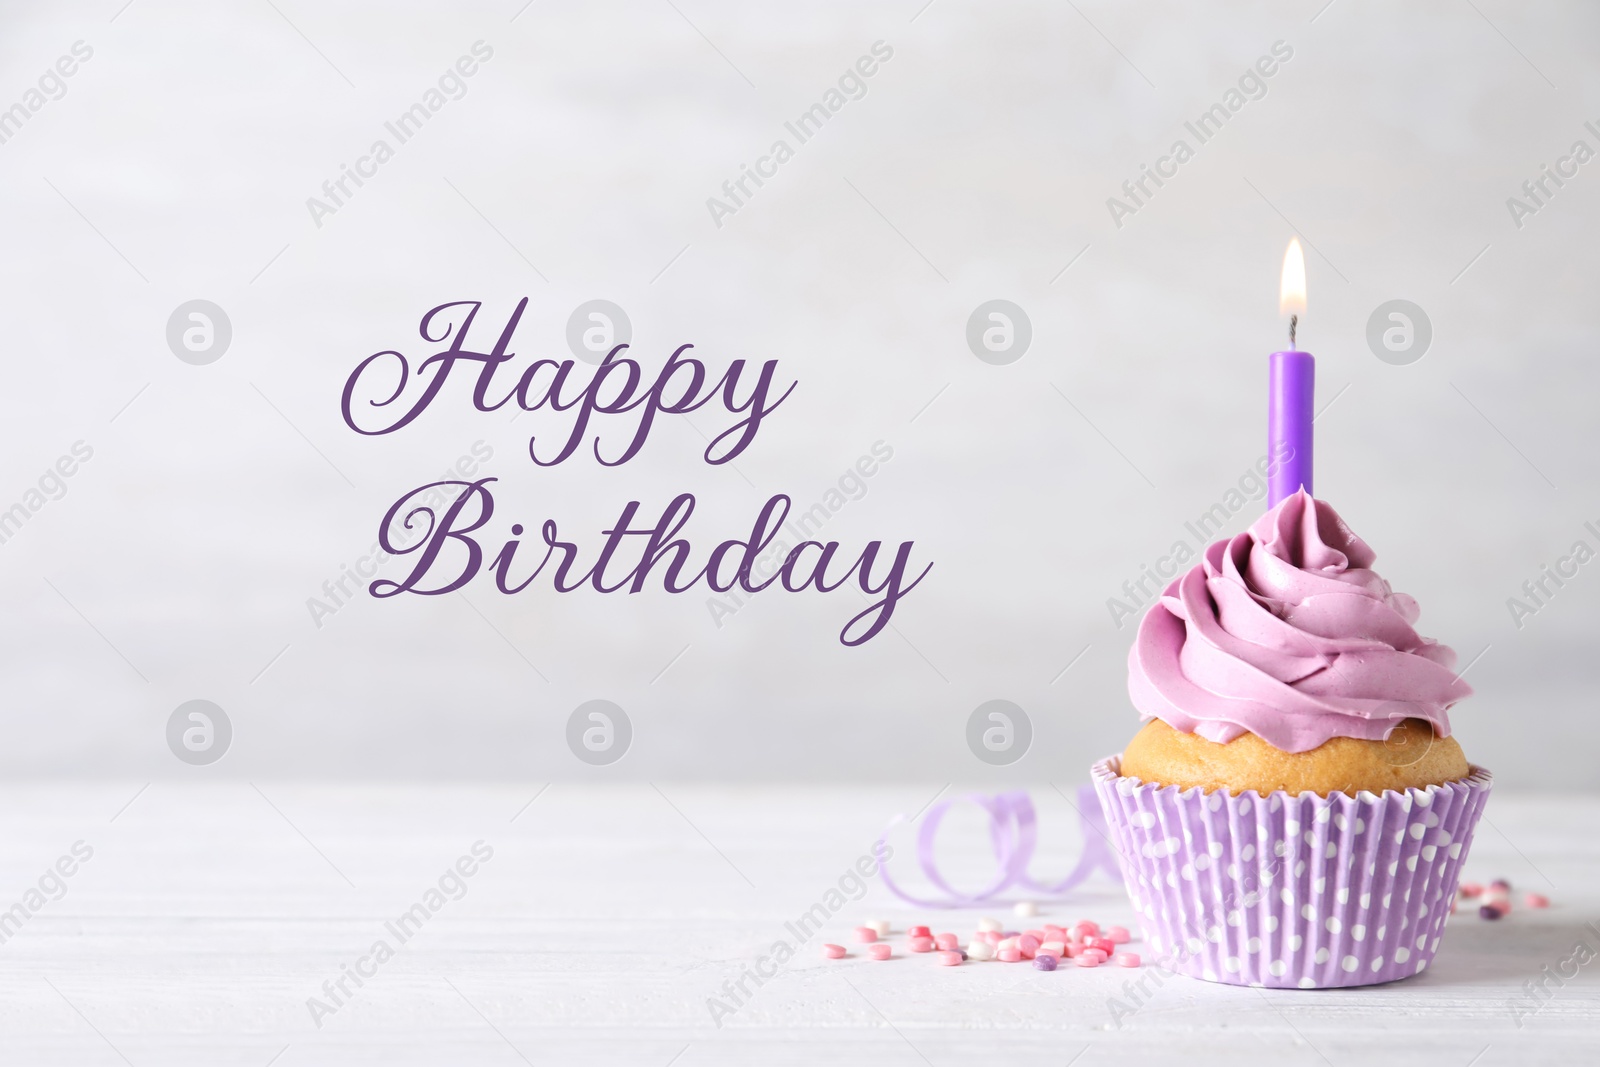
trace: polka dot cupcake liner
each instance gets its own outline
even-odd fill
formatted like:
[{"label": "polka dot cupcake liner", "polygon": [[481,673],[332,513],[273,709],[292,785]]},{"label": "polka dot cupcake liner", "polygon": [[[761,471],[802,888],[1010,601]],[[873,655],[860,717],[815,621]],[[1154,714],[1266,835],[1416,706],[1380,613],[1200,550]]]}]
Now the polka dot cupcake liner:
[{"label": "polka dot cupcake liner", "polygon": [[1378,984],[1410,976],[1427,968],[1437,950],[1471,839],[1493,783],[1490,773],[1477,767],[1462,781],[1422,789],[1330,795],[1244,792],[1236,796],[1152,785],[1120,775],[1118,756],[1095,764],[1091,773],[1150,951],[1146,962],[1207,981],[1277,988],[1329,988]]}]

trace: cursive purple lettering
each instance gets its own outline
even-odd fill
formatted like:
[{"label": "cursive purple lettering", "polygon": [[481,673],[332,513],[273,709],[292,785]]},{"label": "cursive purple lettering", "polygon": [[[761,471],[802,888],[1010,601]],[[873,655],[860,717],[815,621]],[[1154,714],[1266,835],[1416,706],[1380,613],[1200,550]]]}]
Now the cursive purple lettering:
[{"label": "cursive purple lettering", "polygon": [[[798,383],[792,382],[774,397],[778,360],[767,360],[756,367],[744,359],[735,359],[713,384],[704,363],[688,353],[692,344],[679,345],[652,379],[641,363],[625,354],[628,344],[617,344],[584,382],[579,366],[572,360],[534,359],[509,388],[499,380],[504,366],[517,358],[510,345],[529,301],[525,297],[517,304],[488,352],[468,347],[468,336],[482,308],[482,301],[455,301],[435,306],[422,317],[418,331],[425,342],[448,344],[413,368],[402,351],[380,350],[359,363],[346,380],[340,402],[344,421],[353,430],[368,437],[392,433],[411,425],[438,399],[451,377],[475,374],[471,392],[473,407],[487,414],[514,402],[523,411],[571,412],[569,425],[553,433],[555,448],[543,448],[542,429],[528,439],[528,456],[539,467],[555,466],[571,458],[591,432],[593,457],[603,466],[615,467],[637,457],[659,415],[692,413],[715,401],[728,415],[741,416],[711,439],[702,456],[707,463],[718,466],[736,458],[752,444],[765,418],[787,399]],[[630,435],[620,448],[602,450],[602,435],[592,424],[637,412]]]},{"label": "cursive purple lettering", "polygon": [[[374,597],[390,597],[405,592],[436,596],[463,588],[483,570],[492,571],[494,586],[505,595],[523,592],[555,561],[549,580],[554,591],[566,593],[587,587],[599,593],[640,593],[656,574],[665,592],[683,594],[701,583],[721,593],[737,587],[752,594],[776,583],[789,592],[832,592],[853,581],[863,595],[880,597],[850,619],[838,636],[843,644],[855,647],[873,638],[889,623],[900,600],[921,582],[933,565],[928,563],[914,579],[906,581],[914,542],[902,542],[881,575],[875,575],[885,544],[873,540],[846,566],[839,541],[805,541],[789,550],[782,563],[764,580],[753,580],[756,564],[779,535],[792,503],[786,494],[770,496],[754,520],[748,536],[717,543],[698,572],[684,575],[694,547],[680,535],[694,513],[695,499],[689,492],[676,495],[653,520],[639,520],[640,501],[628,501],[614,525],[600,532],[604,540],[587,571],[581,571],[579,544],[561,538],[554,518],[539,525],[544,554],[530,571],[519,560],[525,527],[515,522],[491,560],[477,535],[496,513],[489,479],[434,482],[407,493],[388,508],[379,543],[390,555],[415,557],[410,573],[400,581],[376,580],[367,587]],[[417,500],[443,486],[457,493],[441,515]]]}]

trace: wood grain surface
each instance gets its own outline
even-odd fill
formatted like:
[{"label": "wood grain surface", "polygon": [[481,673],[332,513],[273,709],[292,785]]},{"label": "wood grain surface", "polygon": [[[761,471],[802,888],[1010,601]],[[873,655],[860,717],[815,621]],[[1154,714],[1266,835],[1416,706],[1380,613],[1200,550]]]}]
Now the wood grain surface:
[{"label": "wood grain surface", "polygon": [[[940,788],[717,788],[700,785],[510,784],[375,787],[202,781],[190,782],[9,785],[0,789],[0,1062],[11,1064],[255,1065],[372,1064],[941,1064],[988,1061],[1085,1066],[1142,1057],[1182,1064],[1473,1065],[1595,1062],[1600,1055],[1600,988],[1591,963],[1535,1004],[1523,986],[1571,957],[1576,944],[1600,947],[1600,853],[1594,837],[1600,798],[1495,795],[1469,856],[1468,876],[1548,893],[1555,905],[1488,923],[1467,909],[1453,919],[1433,968],[1402,984],[1345,991],[1276,993],[1170,978],[1124,1018],[1111,1009],[1137,971],[1064,969],[1053,974],[992,962],[944,969],[901,948],[892,961],[821,960],[817,947],[870,916],[968,933],[984,913],[1010,919],[1008,907],[933,912],[899,905],[875,879],[771,977],[718,1019],[707,1005],[779,940],[796,941],[787,924],[827,896],[897,812],[917,812]],[[977,810],[962,805],[950,817],[939,844],[941,867],[959,887],[976,888],[993,875]],[[1032,789],[1042,822],[1036,875],[1061,877],[1077,854],[1079,829],[1063,784]],[[1130,922],[1131,913],[1116,884],[1099,876],[1068,902],[1039,902],[1046,918]],[[335,1006],[322,988],[365,957],[368,976]],[[917,881],[904,829],[892,836],[894,873]],[[394,951],[379,963],[370,954],[380,939]],[[314,1018],[310,997],[335,1009]]]}]

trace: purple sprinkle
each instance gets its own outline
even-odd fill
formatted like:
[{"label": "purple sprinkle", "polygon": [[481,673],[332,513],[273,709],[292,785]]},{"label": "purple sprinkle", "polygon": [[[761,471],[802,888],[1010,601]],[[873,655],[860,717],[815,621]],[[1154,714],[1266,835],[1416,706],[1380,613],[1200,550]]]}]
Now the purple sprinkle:
[{"label": "purple sprinkle", "polygon": [[1509,890],[1511,887],[1511,883],[1505,879],[1496,879],[1490,883],[1491,887]]},{"label": "purple sprinkle", "polygon": [[1007,939],[1021,936],[1021,932],[1015,931],[1007,931],[1000,935],[1002,939]]},{"label": "purple sprinkle", "polygon": [[1048,955],[1044,955],[1036,956],[1033,961],[1034,968],[1043,971],[1052,971],[1056,969],[1057,963],[1055,957]]},{"label": "purple sprinkle", "polygon": [[1504,912],[1499,908],[1492,905],[1484,905],[1479,910],[1480,917],[1487,920],[1498,920],[1503,916]]}]

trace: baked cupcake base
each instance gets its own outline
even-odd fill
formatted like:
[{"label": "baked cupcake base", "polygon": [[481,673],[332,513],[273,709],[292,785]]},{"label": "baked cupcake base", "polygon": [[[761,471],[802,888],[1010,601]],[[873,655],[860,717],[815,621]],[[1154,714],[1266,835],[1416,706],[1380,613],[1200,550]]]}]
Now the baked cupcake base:
[{"label": "baked cupcake base", "polygon": [[1208,981],[1282,988],[1326,988],[1384,983],[1421,972],[1433,958],[1457,888],[1460,868],[1492,785],[1490,773],[1474,766],[1465,778],[1420,789],[1328,794],[1213,790],[1153,785],[1121,774],[1120,756],[1095,764],[1091,774],[1155,965]]},{"label": "baked cupcake base", "polygon": [[1327,794],[1336,791],[1354,794],[1364,788],[1376,793],[1426,787],[1467,777],[1471,768],[1456,740],[1437,737],[1428,720],[1407,717],[1383,740],[1336,737],[1307,752],[1287,753],[1248,731],[1228,743],[1219,743],[1175,729],[1160,719],[1150,719],[1131,740],[1121,757],[1123,773],[1149,782],[1210,790],[1222,788],[1234,794],[1251,789],[1264,795],[1274,792]]}]

